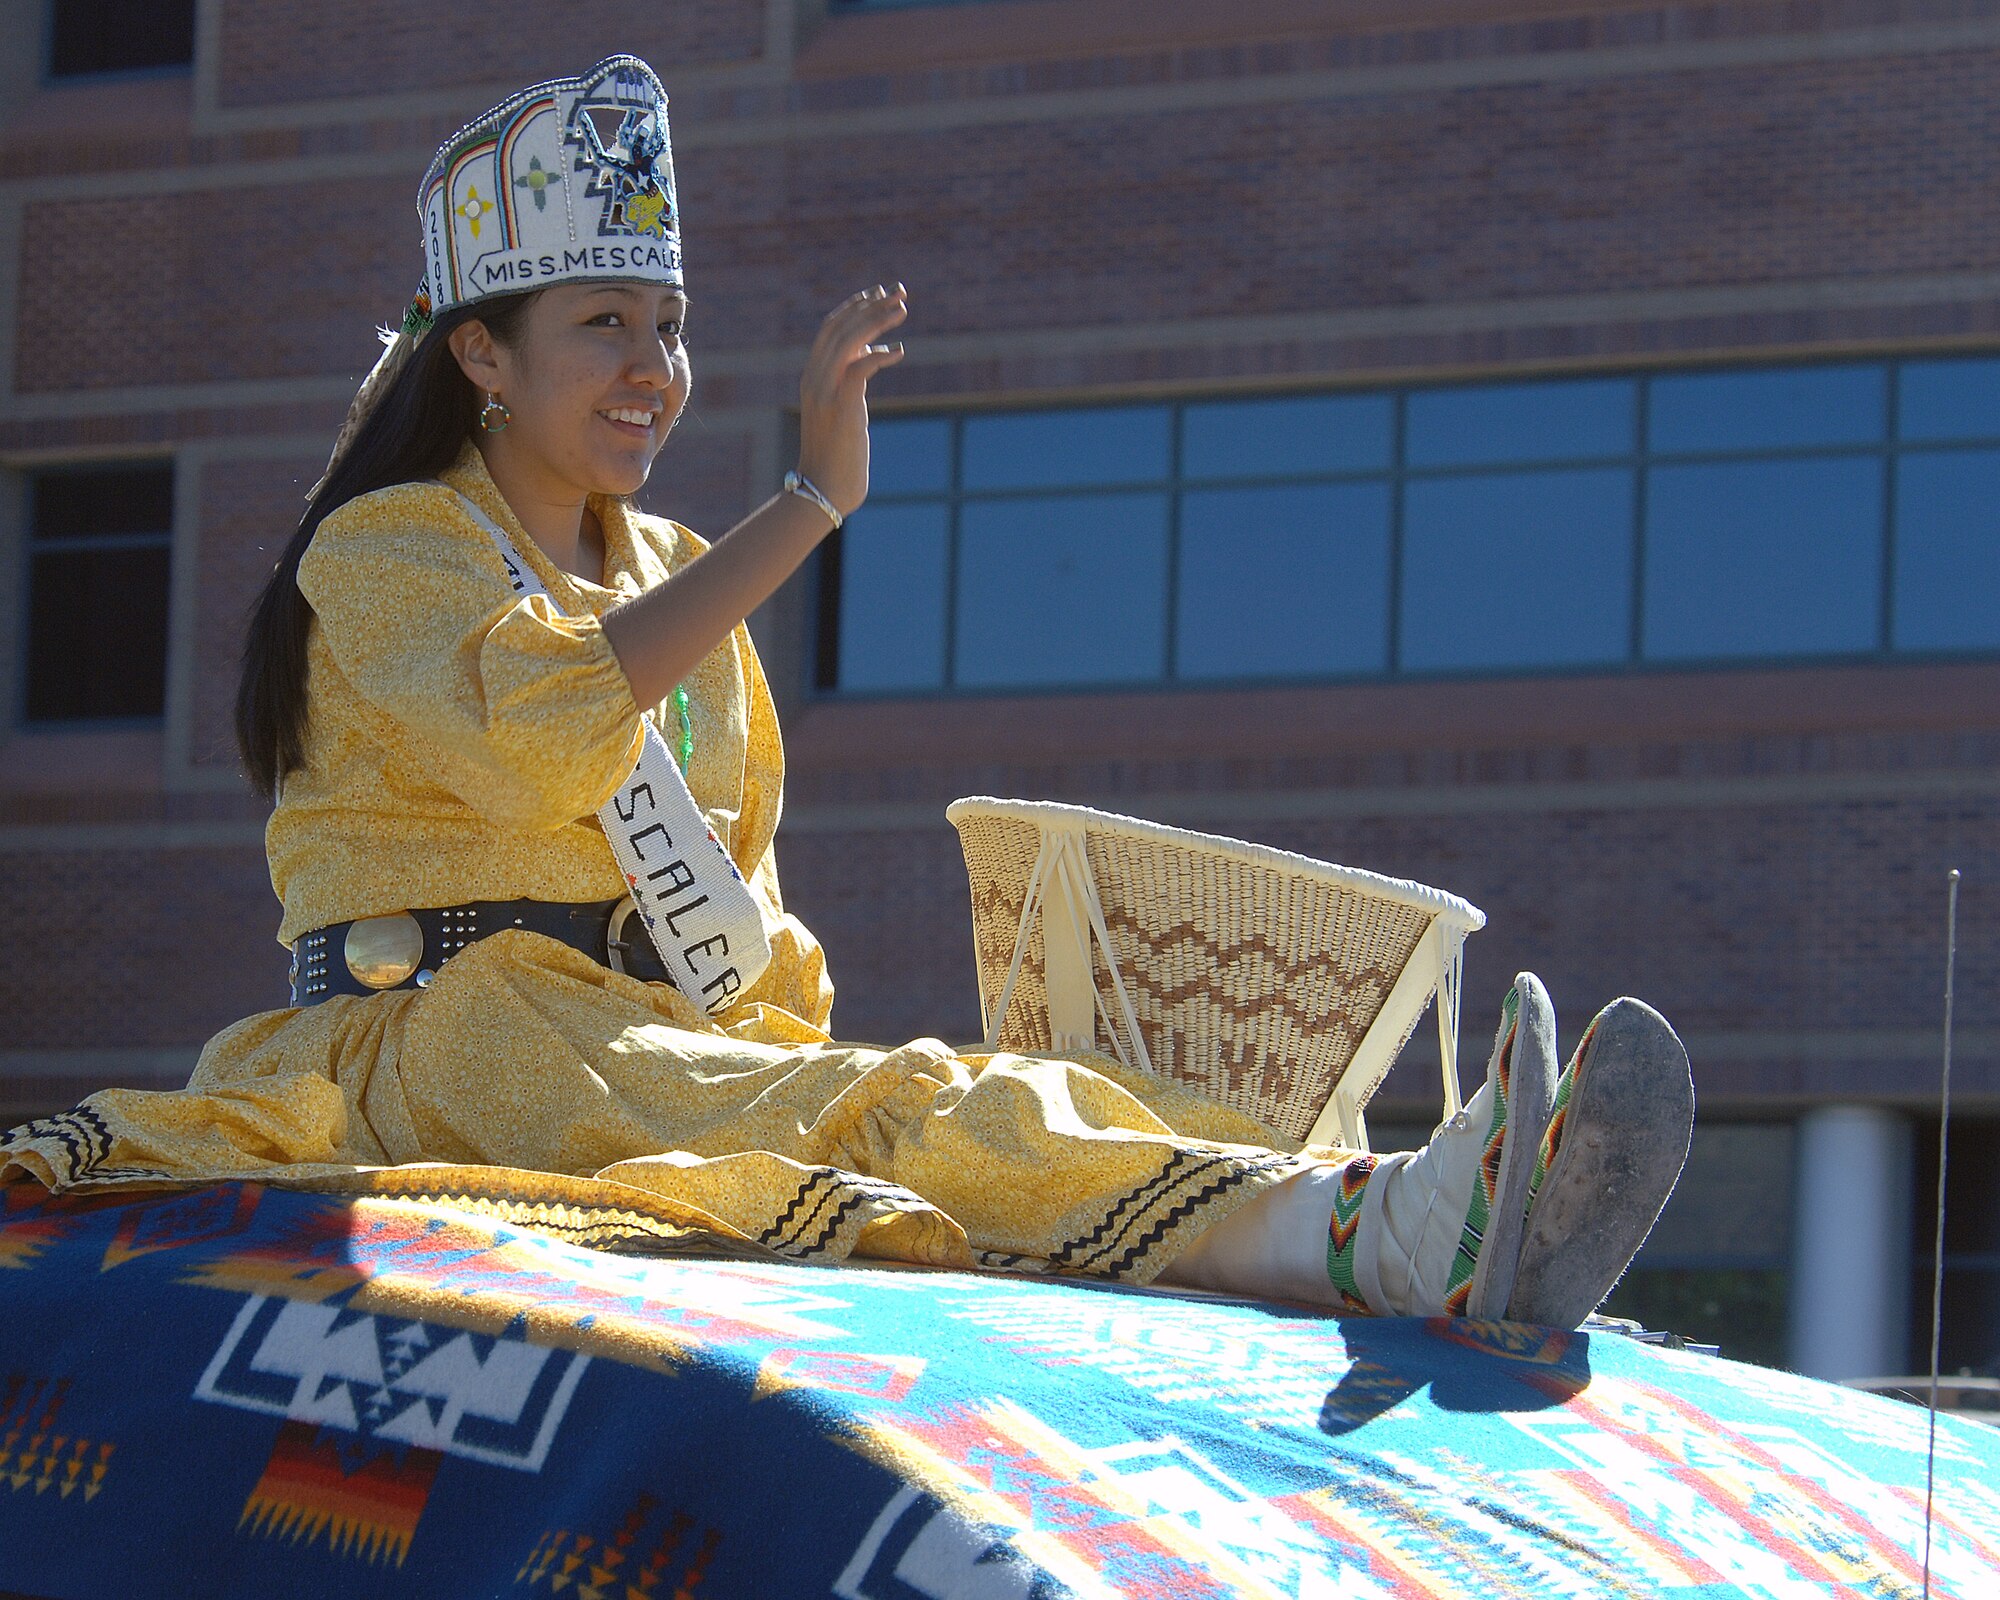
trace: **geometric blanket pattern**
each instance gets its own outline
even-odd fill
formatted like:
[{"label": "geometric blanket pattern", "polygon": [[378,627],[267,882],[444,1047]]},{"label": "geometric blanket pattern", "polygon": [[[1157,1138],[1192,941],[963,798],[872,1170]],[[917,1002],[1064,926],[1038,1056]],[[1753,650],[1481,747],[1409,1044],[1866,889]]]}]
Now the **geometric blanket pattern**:
[{"label": "geometric blanket pattern", "polygon": [[[1541,1600],[1545,1597],[1916,1596],[1922,1587],[1926,1418],[1921,1410],[1751,1366],[1595,1335],[1455,1320],[1329,1318],[1291,1307],[1117,1290],[1076,1280],[607,1252],[433,1202],[220,1184],[181,1192],[60,1198],[23,1183],[0,1189],[0,1590],[16,1596],[558,1596],[578,1600],[814,1595],[850,1600],[1070,1596]],[[1969,1600],[2000,1595],[2000,1431],[1945,1418],[1938,1423],[1930,1594]]]}]

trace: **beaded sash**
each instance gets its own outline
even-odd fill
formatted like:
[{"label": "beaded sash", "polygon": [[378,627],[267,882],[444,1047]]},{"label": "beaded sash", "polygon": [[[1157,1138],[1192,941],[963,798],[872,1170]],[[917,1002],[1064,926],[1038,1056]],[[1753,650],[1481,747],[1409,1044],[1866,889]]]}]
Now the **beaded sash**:
[{"label": "beaded sash", "polygon": [[[696,803],[662,736],[648,719],[638,765],[597,814],[636,907],[675,987],[713,1013],[723,1010],[768,967],[772,955],[759,902]],[[453,490],[469,514],[495,541],[517,595],[549,597],[504,530],[467,496]]]}]

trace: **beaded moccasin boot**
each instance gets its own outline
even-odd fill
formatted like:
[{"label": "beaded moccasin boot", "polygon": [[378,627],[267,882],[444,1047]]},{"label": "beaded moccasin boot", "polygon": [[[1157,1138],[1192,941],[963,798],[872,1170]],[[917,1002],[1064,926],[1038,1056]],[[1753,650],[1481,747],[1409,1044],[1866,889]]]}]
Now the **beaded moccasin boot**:
[{"label": "beaded moccasin boot", "polygon": [[1689,1060],[1676,1034],[1657,1011],[1634,999],[1621,997],[1596,1016],[1563,1073],[1529,1192],[1526,1231],[1505,1312],[1507,1319],[1573,1329],[1599,1306],[1626,1270],[1674,1188],[1691,1143],[1694,1102]]},{"label": "beaded moccasin boot", "polygon": [[1328,1253],[1328,1274],[1334,1285],[1378,1314],[1500,1318],[1513,1292],[1526,1207],[1557,1085],[1555,1017],[1546,990],[1533,974],[1521,973],[1505,1002],[1486,1081],[1460,1112],[1439,1127],[1422,1151],[1384,1155],[1363,1175],[1358,1196],[1350,1196],[1345,1223],[1337,1201]]}]

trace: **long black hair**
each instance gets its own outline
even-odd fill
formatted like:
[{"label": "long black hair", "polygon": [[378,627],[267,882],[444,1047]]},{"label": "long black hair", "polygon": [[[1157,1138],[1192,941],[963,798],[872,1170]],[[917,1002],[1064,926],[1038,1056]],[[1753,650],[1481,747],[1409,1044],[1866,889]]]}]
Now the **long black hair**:
[{"label": "long black hair", "polygon": [[307,648],[313,612],[296,584],[300,561],[323,519],[350,500],[391,485],[435,478],[454,462],[474,426],[481,397],[459,368],[447,340],[454,326],[478,319],[503,345],[517,345],[530,293],[488,299],[442,313],[369,407],[356,432],[308,503],[296,529],[250,611],[241,656],[235,711],[236,740],[245,769],[258,792],[274,800],[284,778],[306,764],[308,735]]}]

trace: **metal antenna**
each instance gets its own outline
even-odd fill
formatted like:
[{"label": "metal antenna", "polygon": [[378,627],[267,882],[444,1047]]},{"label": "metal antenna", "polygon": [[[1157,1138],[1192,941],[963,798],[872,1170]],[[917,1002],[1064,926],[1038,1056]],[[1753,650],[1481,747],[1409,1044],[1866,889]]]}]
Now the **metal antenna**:
[{"label": "metal antenna", "polygon": [[1930,1600],[1936,1431],[1940,1364],[1942,1294],[1944,1270],[1946,1192],[1950,1111],[1950,1083],[1953,1023],[1957,912],[1961,872],[1954,867],[1948,874],[1947,957],[1945,988],[1943,1055],[1931,1316],[1923,1583],[1923,1600]]}]

